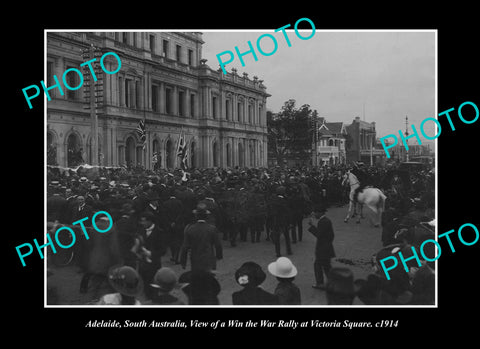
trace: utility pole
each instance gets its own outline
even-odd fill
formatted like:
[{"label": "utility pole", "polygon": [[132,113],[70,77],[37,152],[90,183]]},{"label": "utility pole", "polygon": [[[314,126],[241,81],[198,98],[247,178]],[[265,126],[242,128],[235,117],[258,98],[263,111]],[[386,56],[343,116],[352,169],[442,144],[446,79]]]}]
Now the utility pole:
[{"label": "utility pole", "polygon": [[406,148],[405,146],[406,154],[406,162],[410,161],[409,160],[408,145],[408,116],[406,116],[405,119],[406,128],[405,132],[406,140],[405,138],[406,144]]},{"label": "utility pole", "polygon": [[91,128],[91,165],[95,166],[99,164],[98,139],[98,121],[97,108],[101,105],[103,98],[103,73],[98,58],[102,56],[100,48],[96,47],[92,44],[87,48],[82,50],[82,57],[85,62],[94,61],[90,63],[93,68],[93,77],[90,71],[89,64],[84,65],[84,73],[83,71],[84,78],[84,96],[87,103],[87,105],[83,107],[90,110]]}]

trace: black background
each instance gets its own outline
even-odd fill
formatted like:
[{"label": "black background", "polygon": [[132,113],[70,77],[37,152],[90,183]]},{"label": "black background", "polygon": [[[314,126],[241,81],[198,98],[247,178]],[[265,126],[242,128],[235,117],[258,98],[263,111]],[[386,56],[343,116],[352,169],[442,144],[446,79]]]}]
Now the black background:
[{"label": "black background", "polygon": [[[478,304],[477,261],[473,258],[478,252],[478,245],[463,247],[454,233],[451,238],[457,251],[452,254],[445,241],[441,241],[443,253],[439,261],[438,309],[396,308],[292,308],[267,309],[213,308],[209,309],[175,308],[108,309],[104,308],[78,308],[44,309],[43,260],[30,258],[26,267],[22,267],[15,249],[17,245],[37,239],[42,241],[44,192],[44,116],[42,103],[37,99],[30,111],[20,89],[43,80],[44,60],[44,29],[200,29],[235,29],[278,28],[306,16],[314,22],[317,29],[438,29],[438,113],[454,107],[451,116],[457,131],[451,131],[445,119],[441,119],[442,129],[438,147],[438,214],[439,234],[469,223],[479,226],[477,206],[480,180],[477,170],[477,157],[478,122],[468,125],[461,122],[456,113],[460,104],[468,100],[479,106],[478,29],[474,15],[477,9],[455,3],[442,9],[437,6],[423,10],[416,5],[390,3],[381,8],[359,4],[353,7],[344,3],[337,9],[328,8],[319,3],[312,7],[283,3],[270,6],[266,12],[245,3],[192,3],[176,9],[168,8],[160,3],[156,6],[139,4],[133,7],[112,3],[110,9],[102,10],[96,5],[79,3],[76,9],[55,11],[50,3],[45,9],[48,16],[16,22],[15,27],[4,28],[4,37],[8,37],[3,57],[3,67],[9,77],[2,82],[6,108],[4,133],[10,136],[3,144],[3,169],[8,178],[2,179],[5,187],[4,201],[9,204],[3,209],[10,228],[3,234],[9,238],[3,245],[6,269],[13,274],[2,283],[8,294],[4,300],[9,310],[6,319],[12,327],[47,334],[69,334],[72,345],[83,339],[95,345],[99,334],[108,341],[114,338],[153,338],[154,342],[138,342],[139,345],[167,345],[166,339],[182,343],[206,335],[207,341],[198,342],[205,345],[253,344],[258,337],[296,341],[308,333],[318,339],[304,345],[316,345],[331,337],[343,342],[358,334],[367,337],[368,343],[395,343],[397,338],[424,338],[428,342],[438,336],[471,333],[476,328]],[[253,329],[134,329],[84,328],[88,320],[184,320],[197,319],[201,321],[226,320],[290,320],[361,321],[400,320],[397,328],[371,329],[319,328],[283,330],[265,328]],[[230,337],[221,342],[211,334],[224,334],[228,332]],[[466,107],[465,117],[472,120],[472,108]],[[389,336],[389,342],[379,339],[385,334]],[[31,338],[37,341],[51,337],[45,336]],[[16,340],[26,341],[28,336]]]}]

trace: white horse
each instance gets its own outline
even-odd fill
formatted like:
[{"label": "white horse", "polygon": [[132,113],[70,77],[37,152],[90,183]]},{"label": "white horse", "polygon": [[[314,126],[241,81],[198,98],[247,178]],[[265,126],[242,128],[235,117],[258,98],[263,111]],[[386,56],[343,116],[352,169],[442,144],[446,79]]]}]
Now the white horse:
[{"label": "white horse", "polygon": [[[361,211],[364,204],[371,209],[374,213],[378,221],[374,222],[374,227],[380,227],[382,214],[385,208],[385,203],[386,197],[380,189],[369,187],[362,189],[358,194],[357,200],[360,205],[360,215],[358,219],[357,218],[357,223],[360,223]],[[360,183],[356,176],[351,172],[347,171],[342,182],[342,185],[349,184],[350,188],[349,200],[350,200],[348,213],[344,221],[347,223],[353,208],[355,212],[354,194],[356,189],[360,186]]]}]

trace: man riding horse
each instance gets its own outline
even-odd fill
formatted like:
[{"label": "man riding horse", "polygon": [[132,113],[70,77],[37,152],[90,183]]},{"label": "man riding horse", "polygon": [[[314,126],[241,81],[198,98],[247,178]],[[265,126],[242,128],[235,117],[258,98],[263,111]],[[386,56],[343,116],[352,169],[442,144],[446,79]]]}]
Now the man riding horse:
[{"label": "man riding horse", "polygon": [[354,203],[358,203],[358,195],[366,186],[370,185],[370,176],[363,170],[359,164],[355,163],[353,167],[349,171],[354,174],[357,178],[359,182],[359,187],[357,188],[356,189],[354,193],[353,198]]}]

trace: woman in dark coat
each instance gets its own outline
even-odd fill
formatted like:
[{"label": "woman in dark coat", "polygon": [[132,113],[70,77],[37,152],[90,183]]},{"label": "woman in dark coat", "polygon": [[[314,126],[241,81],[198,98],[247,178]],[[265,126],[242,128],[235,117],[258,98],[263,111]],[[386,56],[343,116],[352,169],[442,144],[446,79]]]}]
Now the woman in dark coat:
[{"label": "woman in dark coat", "polygon": [[235,273],[235,278],[238,284],[242,285],[243,290],[232,293],[232,301],[234,305],[275,305],[279,304],[278,299],[276,296],[262,289],[259,285],[266,279],[266,275],[258,264],[253,262],[245,262]]}]

